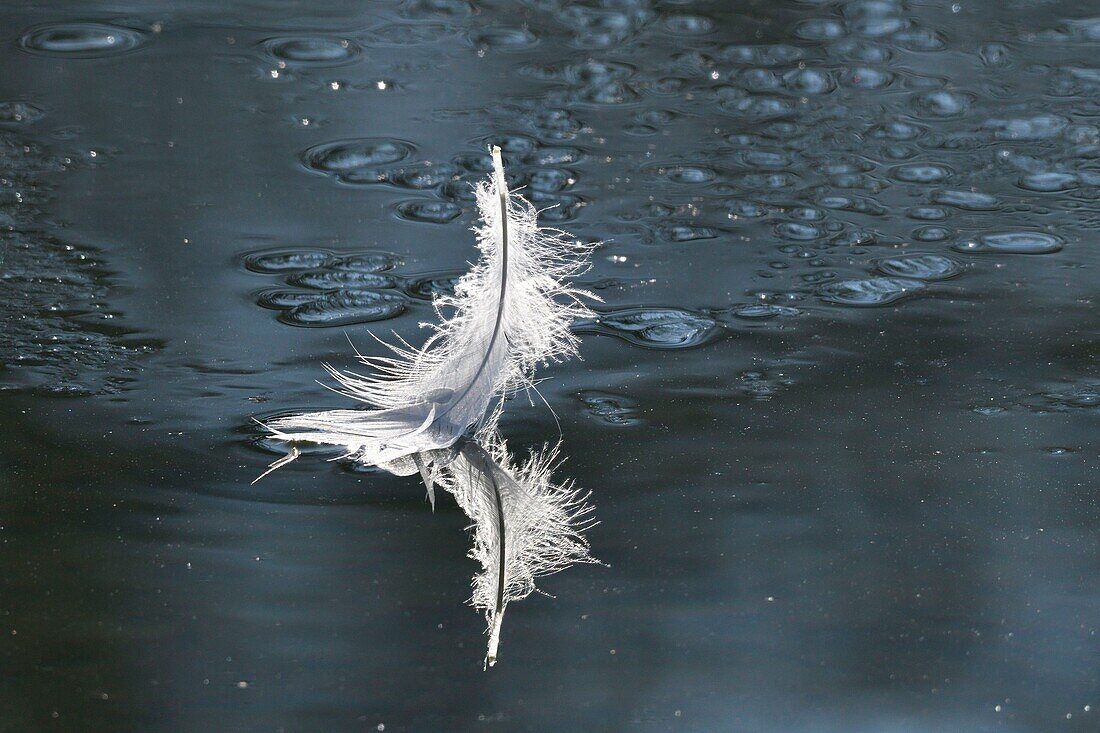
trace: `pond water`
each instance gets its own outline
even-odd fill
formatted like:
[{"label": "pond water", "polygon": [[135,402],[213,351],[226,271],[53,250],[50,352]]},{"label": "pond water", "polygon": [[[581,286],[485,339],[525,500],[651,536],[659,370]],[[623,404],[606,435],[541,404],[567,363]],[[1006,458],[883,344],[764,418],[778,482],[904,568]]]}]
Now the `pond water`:
[{"label": "pond water", "polygon": [[[1085,1],[654,2],[647,0],[196,2],[9,0],[0,11],[0,420],[0,731],[114,731],[1095,731],[1100,729],[1100,492],[1098,485],[1100,183],[1100,7]],[[542,370],[542,401],[512,400],[500,428],[516,450],[563,438],[563,475],[591,492],[599,523],[587,536],[599,560],[551,577],[508,614],[498,666],[483,673],[484,619],[465,604],[473,571],[464,514],[448,499],[431,512],[419,482],[310,455],[250,485],[282,448],[264,438],[253,419],[345,404],[318,384],[324,362],[350,367],[352,348],[380,350],[367,332],[422,341],[432,294],[447,291],[474,256],[470,183],[486,176],[488,143],[503,147],[509,175],[554,226],[601,245],[582,284],[603,298],[597,318],[575,324],[583,358]]]}]

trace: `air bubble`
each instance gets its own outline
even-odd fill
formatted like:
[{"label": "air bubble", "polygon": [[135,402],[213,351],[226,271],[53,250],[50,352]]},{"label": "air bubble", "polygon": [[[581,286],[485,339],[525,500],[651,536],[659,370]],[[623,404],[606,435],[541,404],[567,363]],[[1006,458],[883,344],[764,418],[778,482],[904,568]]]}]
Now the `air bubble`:
[{"label": "air bubble", "polygon": [[918,293],[926,288],[925,284],[917,280],[904,278],[877,277],[863,280],[849,280],[826,284],[818,289],[817,294],[824,300],[842,305],[860,307],[872,307],[888,305]]}]

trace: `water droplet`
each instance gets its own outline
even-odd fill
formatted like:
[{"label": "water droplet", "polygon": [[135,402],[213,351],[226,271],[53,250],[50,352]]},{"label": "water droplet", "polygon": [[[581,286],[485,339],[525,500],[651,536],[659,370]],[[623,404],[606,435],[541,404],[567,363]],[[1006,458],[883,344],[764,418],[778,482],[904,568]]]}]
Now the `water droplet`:
[{"label": "water droplet", "polygon": [[354,41],[335,37],[302,35],[270,38],[261,42],[260,47],[267,56],[277,62],[287,62],[301,65],[323,67],[340,65],[354,61],[362,51]]},{"label": "water droplet", "polygon": [[978,52],[984,66],[997,68],[1007,66],[1010,60],[1010,51],[1006,45],[999,43],[986,43],[980,47]]},{"label": "water droplet", "polygon": [[1100,407],[1100,384],[1079,384],[1067,387],[1063,389],[1047,393],[1044,396],[1048,403],[1054,407],[1079,409]]},{"label": "water droplet", "polygon": [[92,58],[120,54],[136,49],[146,43],[149,36],[135,29],[95,22],[73,22],[69,23],[50,23],[31,28],[20,37],[18,44],[21,49],[33,53],[73,58]]},{"label": "water droplet", "polygon": [[910,218],[917,220],[930,221],[941,221],[948,218],[948,212],[944,209],[940,207],[924,206],[910,208],[906,211],[906,215]]},{"label": "water droplet", "polygon": [[890,170],[891,177],[902,182],[927,184],[934,183],[941,183],[951,178],[955,174],[950,168],[944,165],[932,163],[920,164],[915,163],[896,166]]},{"label": "water droplet", "polygon": [[578,88],[571,93],[570,97],[575,103],[597,105],[623,105],[637,101],[641,97],[634,88],[625,82],[619,81],[609,81],[588,85]]},{"label": "water droplet", "polygon": [[1074,174],[1058,172],[1041,172],[1023,176],[1018,183],[1019,188],[1036,192],[1047,193],[1059,192],[1073,189],[1079,185],[1078,177]]},{"label": "water droplet", "polygon": [[961,265],[949,257],[933,254],[915,254],[879,260],[876,264],[877,268],[886,275],[923,280],[940,280],[947,279],[957,276],[962,270]]},{"label": "water droplet", "polygon": [[686,242],[712,239],[718,237],[718,231],[712,228],[685,224],[675,224],[661,227],[660,232],[663,239],[672,242]]},{"label": "water droplet", "polygon": [[841,38],[847,34],[844,24],[839,21],[831,19],[808,19],[797,24],[794,30],[796,37],[808,40],[833,40]]},{"label": "water droplet", "polygon": [[461,207],[448,201],[418,200],[401,202],[396,206],[400,217],[413,221],[443,224],[450,222],[460,216],[462,211]]},{"label": "water droplet", "polygon": [[637,406],[634,401],[622,396],[591,390],[579,392],[577,396],[585,407],[587,413],[601,422],[612,425],[623,426],[636,424],[640,421],[636,418]]},{"label": "water droplet", "polygon": [[781,169],[787,167],[792,162],[790,157],[786,152],[758,149],[743,151],[739,156],[745,164],[756,168],[773,169]]},{"label": "water droplet", "polygon": [[817,293],[823,300],[847,306],[866,307],[884,306],[913,295],[925,289],[927,285],[917,280],[888,277],[878,277],[869,279],[841,281],[824,285],[818,289]]},{"label": "water droplet", "polygon": [[768,209],[764,206],[756,202],[736,199],[731,199],[726,202],[730,218],[759,218],[767,215]]},{"label": "water droplet", "polygon": [[584,205],[584,201],[578,197],[570,194],[551,193],[530,189],[527,196],[528,200],[539,210],[539,218],[546,222],[563,222],[575,218],[579,209]]},{"label": "water droplet", "polygon": [[856,67],[845,70],[840,79],[841,83],[847,86],[864,89],[881,89],[889,86],[894,80],[893,74],[871,67]]},{"label": "water droplet", "polygon": [[601,333],[616,336],[636,345],[658,349],[677,349],[698,346],[710,340],[716,333],[718,325],[714,320],[682,309],[654,307],[636,307],[619,309],[602,314],[595,318],[578,321],[574,324],[574,330],[581,332]]},{"label": "water droplet", "polygon": [[868,64],[884,64],[890,61],[893,56],[892,52],[889,48],[857,39],[847,38],[831,44],[829,51],[831,55],[837,58]]},{"label": "water droplet", "polygon": [[404,292],[413,297],[424,300],[430,300],[437,294],[453,295],[458,281],[464,273],[460,271],[448,271],[414,276],[410,277],[406,282],[403,288]]},{"label": "water droplet", "polygon": [[936,90],[918,94],[913,97],[912,103],[919,116],[941,118],[950,118],[960,116],[967,112],[973,100],[973,96],[963,93],[944,90]]},{"label": "water droplet", "polygon": [[938,32],[925,29],[915,28],[917,29],[903,30],[893,35],[893,40],[901,47],[911,51],[930,52],[942,50],[948,45],[944,36]]},{"label": "water droplet", "polygon": [[458,166],[450,163],[440,163],[436,164],[425,162],[393,170],[387,173],[387,180],[396,185],[417,190],[433,188],[459,177],[462,171]]},{"label": "water droplet", "polygon": [[728,46],[723,49],[722,56],[735,63],[766,66],[793,65],[807,57],[805,50],[796,46],[781,43],[753,46]]},{"label": "water droplet", "polygon": [[380,274],[350,270],[317,270],[294,275],[287,279],[288,284],[300,287],[321,290],[346,289],[390,288],[395,286],[394,278]]},{"label": "water droplet", "polygon": [[280,310],[284,310],[317,300],[318,296],[316,292],[296,290],[284,290],[274,289],[260,292],[257,296],[257,304],[264,308]]},{"label": "water droplet", "polygon": [[523,164],[534,166],[559,166],[577,163],[583,159],[584,153],[577,148],[565,147],[541,147],[525,154],[522,159]]},{"label": "water droplet", "polygon": [[713,169],[703,166],[677,166],[666,169],[666,177],[670,180],[679,183],[704,183],[709,182],[715,179],[717,175]]},{"label": "water droplet", "polygon": [[971,211],[990,211],[997,208],[998,201],[993,195],[979,192],[964,190],[942,190],[932,193],[932,200],[937,203]]},{"label": "water droplet", "polygon": [[570,171],[564,169],[548,168],[543,168],[532,171],[527,180],[527,185],[530,189],[550,193],[555,193],[571,187],[576,179],[576,175]]},{"label": "water droplet", "polygon": [[835,83],[831,75],[827,72],[819,69],[807,68],[790,70],[782,77],[784,86],[793,93],[800,94],[825,94],[835,89]]},{"label": "water droplet", "polygon": [[1060,251],[1063,247],[1061,240],[1054,236],[1039,232],[1020,231],[985,234],[979,236],[977,240],[957,243],[954,247],[957,251],[969,253],[1037,254],[1046,254]]},{"label": "water droplet", "polygon": [[439,192],[441,196],[450,201],[462,204],[471,204],[476,201],[475,188],[474,188],[476,181],[463,179],[458,180],[453,180],[445,184],[440,188]]},{"label": "water droplet", "polygon": [[320,327],[343,326],[392,318],[405,310],[405,300],[401,295],[365,290],[342,290],[321,295],[315,300],[301,303],[280,313],[278,319],[289,325],[309,327]]},{"label": "water droplet", "polygon": [[789,209],[787,212],[790,217],[799,221],[813,222],[818,221],[823,221],[826,217],[826,213],[822,210],[818,208],[809,206],[800,206]]},{"label": "water droplet", "polygon": [[678,14],[665,17],[663,23],[666,29],[673,34],[695,36],[708,34],[714,30],[714,21],[708,17],[697,15],[684,15]]},{"label": "water droplet", "polygon": [[793,307],[774,304],[765,304],[758,303],[738,306],[733,309],[733,315],[739,318],[754,320],[758,320],[769,319],[781,316],[788,317],[800,314],[799,310]]},{"label": "water droplet", "polygon": [[784,239],[795,241],[810,241],[818,239],[824,236],[825,232],[819,227],[811,223],[786,221],[776,224],[774,230],[776,235]]},{"label": "water droplet", "polygon": [[457,155],[452,158],[452,162],[462,167],[468,171],[481,174],[487,173],[492,170],[492,160],[489,154],[481,153],[467,153]]},{"label": "water droplet", "polygon": [[313,170],[325,173],[345,174],[382,165],[395,163],[407,157],[414,149],[411,143],[391,139],[361,138],[327,143],[310,148],[303,153],[302,158],[305,165]]},{"label": "water droplet", "polygon": [[477,147],[480,151],[493,146],[499,146],[504,154],[509,155],[522,156],[537,151],[539,147],[538,141],[528,135],[514,134],[501,134],[489,136],[477,141]]},{"label": "water droplet", "polygon": [[791,114],[795,112],[798,104],[795,100],[782,97],[764,96],[753,96],[741,98],[725,99],[718,104],[725,111],[740,116],[759,118],[777,117]]},{"label": "water droplet", "polygon": [[567,109],[550,108],[548,109],[539,109],[524,116],[527,123],[542,140],[558,141],[571,140],[577,136],[584,125]]},{"label": "water droplet", "polygon": [[479,47],[503,50],[513,50],[527,48],[534,45],[538,42],[537,36],[526,28],[498,26],[479,29],[471,33],[469,37],[472,44]]},{"label": "water droplet", "polygon": [[947,240],[951,235],[951,231],[946,228],[938,226],[926,226],[915,229],[912,234],[914,240],[922,242],[935,242]]},{"label": "water droplet", "polygon": [[907,27],[907,21],[901,17],[893,16],[874,16],[860,18],[851,24],[852,30],[860,35],[873,38],[879,38],[894,34]]},{"label": "water droplet", "polygon": [[246,255],[244,259],[244,264],[246,268],[254,272],[265,274],[276,274],[323,267],[329,264],[333,259],[333,254],[324,250],[306,249],[297,249],[293,250],[274,250],[257,252]]},{"label": "water droplet", "polygon": [[873,127],[870,132],[871,137],[878,138],[901,141],[912,141],[917,139],[925,133],[925,128],[907,122],[897,121],[887,123]]},{"label": "water droplet", "polygon": [[857,197],[833,195],[829,195],[818,198],[817,203],[824,208],[836,210],[843,210],[873,216],[883,216],[887,210],[879,204],[868,199]]},{"label": "water droplet", "polygon": [[331,265],[331,269],[342,270],[351,270],[360,272],[377,273],[392,269],[400,262],[396,255],[386,252],[366,252],[364,253],[352,254],[341,256]]},{"label": "water droplet", "polygon": [[832,243],[843,246],[855,247],[871,245],[877,243],[877,237],[873,231],[860,229],[843,232],[832,239]]},{"label": "water droplet", "polygon": [[0,103],[0,125],[23,125],[33,123],[40,119],[44,114],[43,110],[31,104],[18,101],[5,101]]},{"label": "water droplet", "polygon": [[404,17],[415,19],[422,19],[432,17],[454,19],[464,18],[474,13],[474,9],[467,0],[407,0],[403,5],[401,12]]},{"label": "water droplet", "polygon": [[1052,138],[1058,136],[1068,126],[1069,122],[1066,118],[1057,115],[1047,114],[1042,114],[1031,117],[1021,118],[989,119],[981,127],[986,130],[993,131],[995,139],[1004,140],[1039,140]]}]

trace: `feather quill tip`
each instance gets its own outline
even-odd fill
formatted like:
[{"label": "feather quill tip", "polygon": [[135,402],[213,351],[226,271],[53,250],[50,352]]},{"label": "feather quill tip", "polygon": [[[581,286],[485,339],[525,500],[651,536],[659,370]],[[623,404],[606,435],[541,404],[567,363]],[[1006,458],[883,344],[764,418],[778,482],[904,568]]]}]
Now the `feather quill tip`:
[{"label": "feather quill tip", "polygon": [[493,614],[492,620],[490,626],[490,636],[487,653],[485,658],[484,669],[486,670],[496,664],[503,617],[504,613],[503,607],[499,612]]},{"label": "feather quill tip", "polygon": [[300,450],[292,444],[287,454],[272,462],[264,472],[252,481],[250,485],[254,485],[267,476],[282,467],[296,460],[301,454]]}]

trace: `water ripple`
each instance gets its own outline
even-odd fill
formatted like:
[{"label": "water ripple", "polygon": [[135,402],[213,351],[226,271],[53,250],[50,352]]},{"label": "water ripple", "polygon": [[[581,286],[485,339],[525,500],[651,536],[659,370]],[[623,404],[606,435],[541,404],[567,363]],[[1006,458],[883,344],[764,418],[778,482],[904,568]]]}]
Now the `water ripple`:
[{"label": "water ripple", "polygon": [[122,54],[143,46],[148,40],[148,35],[136,29],[96,22],[72,22],[68,23],[48,23],[28,29],[18,40],[19,48],[32,53],[71,58],[94,58]]}]

